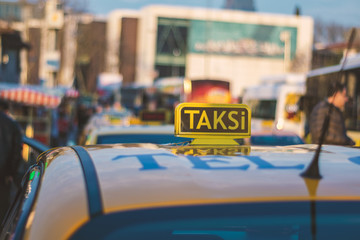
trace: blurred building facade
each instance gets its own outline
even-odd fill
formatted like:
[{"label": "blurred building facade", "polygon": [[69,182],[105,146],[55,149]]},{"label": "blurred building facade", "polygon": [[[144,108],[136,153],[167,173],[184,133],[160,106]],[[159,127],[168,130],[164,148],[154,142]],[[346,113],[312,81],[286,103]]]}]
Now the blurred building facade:
[{"label": "blurred building facade", "polygon": [[138,35],[141,18],[141,12],[132,10],[113,10],[108,16],[107,20],[106,39],[107,43],[106,58],[106,67],[105,65],[106,72],[113,73],[120,73],[122,76],[124,85],[126,85],[134,83],[136,76],[137,63]]},{"label": "blurred building facade", "polygon": [[[77,21],[75,61],[73,69],[75,82],[76,87],[83,92],[87,92],[94,93],[97,88],[97,79],[100,73],[105,72],[105,58],[107,46],[106,43],[106,21],[99,19],[97,19],[89,15],[82,15],[82,19]],[[68,51],[64,56],[72,55],[72,51]],[[71,69],[70,65],[67,69]]]},{"label": "blurred building facade", "polygon": [[[2,68],[0,70],[0,81],[36,85],[42,85],[47,87],[62,86],[71,87],[74,83],[74,79],[80,89],[88,92],[96,90],[96,79],[100,72],[105,71],[106,40],[106,20],[97,18],[90,14],[74,12],[65,6],[63,0],[55,0],[39,1],[35,3],[24,0],[16,2],[0,2],[0,34],[2,41],[0,52]],[[12,32],[16,35],[17,41],[15,49],[13,37],[11,46],[12,52],[9,53],[9,33]]]},{"label": "blurred building facade", "polygon": [[19,83],[24,76],[25,71],[22,71],[22,67],[24,66],[24,61],[20,61],[24,55],[30,46],[24,41],[24,36],[22,33],[23,27],[18,24],[23,20],[22,6],[17,3],[11,2],[0,2],[0,66],[0,82]]},{"label": "blurred building facade", "polygon": [[[191,79],[217,79],[230,81],[233,95],[238,97],[244,87],[257,83],[262,76],[267,75],[294,72],[306,73],[311,67],[313,35],[313,21],[310,17],[286,15],[265,14],[252,12],[164,6],[155,5],[146,7],[137,12],[132,12],[117,10],[110,14],[108,18],[108,29],[111,24],[112,32],[107,31],[108,53],[106,57],[107,69],[125,74],[128,78],[124,76],[124,83],[133,82],[143,85],[150,85],[159,77],[181,76]],[[127,24],[131,24],[136,31],[127,32]],[[133,77],[129,72],[135,73]]]},{"label": "blurred building facade", "polygon": [[28,43],[23,42],[20,32],[10,28],[6,22],[0,20],[0,82],[15,83],[19,83],[21,75],[21,60],[20,55],[23,49],[29,50],[30,46]]},{"label": "blurred building facade", "polygon": [[[87,92],[95,92],[98,76],[102,73],[120,74],[124,85],[136,84],[143,85],[152,85],[157,78],[177,76],[193,79],[214,79],[230,81],[234,97],[238,96],[243,88],[255,84],[265,75],[281,74],[291,72],[305,73],[313,68],[337,64],[341,58],[347,43],[334,44],[327,46],[313,46],[313,21],[310,17],[291,15],[268,14],[253,12],[254,1],[223,1],[225,10],[164,6],[148,6],[138,11],[119,9],[112,12],[105,18],[99,18],[90,14],[74,12],[64,6],[62,0],[49,0],[34,4],[24,0],[17,2],[0,2],[0,65],[0,81],[16,82],[24,84],[42,84],[50,87],[59,85],[70,86],[74,84],[81,90]],[[247,11],[234,10],[234,8],[246,9]]]},{"label": "blurred building facade", "polygon": [[[344,56],[348,47],[349,42],[337,42],[339,43],[326,44],[320,43],[314,44],[312,63],[312,69],[315,69],[339,64],[341,60]],[[360,27],[355,30],[355,36],[351,44],[348,55],[354,55],[360,52]],[[351,32],[351,29],[347,34],[346,39],[348,39]]]},{"label": "blurred building facade", "polygon": [[24,84],[43,84],[50,87],[58,84],[58,75],[60,68],[61,31],[64,23],[64,10],[61,0],[49,0],[38,4],[30,3],[24,0],[17,2],[0,2],[0,17],[2,21],[6,23],[7,27],[12,30],[18,32],[22,40],[30,44],[29,51],[20,50],[18,68],[21,74],[16,82]]}]

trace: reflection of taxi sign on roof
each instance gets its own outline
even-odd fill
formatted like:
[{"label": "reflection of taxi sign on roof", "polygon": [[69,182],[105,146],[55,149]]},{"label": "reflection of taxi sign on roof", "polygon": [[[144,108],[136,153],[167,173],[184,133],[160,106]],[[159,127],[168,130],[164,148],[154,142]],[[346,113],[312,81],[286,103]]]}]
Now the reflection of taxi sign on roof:
[{"label": "reflection of taxi sign on roof", "polygon": [[172,152],[177,155],[181,155],[200,156],[211,156],[215,155],[228,156],[232,156],[249,155],[251,150],[249,146],[235,146],[223,147],[225,146],[220,147],[206,146],[208,147],[190,146],[179,146],[177,147],[172,149]]},{"label": "reflection of taxi sign on roof", "polygon": [[229,138],[233,139],[250,137],[251,127],[250,129],[251,117],[250,109],[246,105],[240,104],[211,104],[189,103],[183,103],[178,105],[175,111],[175,134],[179,136],[183,136],[197,138],[204,138],[208,139],[215,138],[217,139],[222,138]]}]

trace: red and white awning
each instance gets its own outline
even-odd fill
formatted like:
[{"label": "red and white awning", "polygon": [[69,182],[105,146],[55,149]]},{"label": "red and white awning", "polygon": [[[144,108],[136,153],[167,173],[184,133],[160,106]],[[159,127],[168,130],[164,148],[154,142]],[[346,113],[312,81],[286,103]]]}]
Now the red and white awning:
[{"label": "red and white awning", "polygon": [[27,88],[8,88],[10,89],[6,89],[0,90],[0,98],[11,101],[19,103],[26,105],[35,106],[42,106],[51,108],[55,108],[59,105],[61,101],[61,97],[54,95],[52,95],[42,92]]}]

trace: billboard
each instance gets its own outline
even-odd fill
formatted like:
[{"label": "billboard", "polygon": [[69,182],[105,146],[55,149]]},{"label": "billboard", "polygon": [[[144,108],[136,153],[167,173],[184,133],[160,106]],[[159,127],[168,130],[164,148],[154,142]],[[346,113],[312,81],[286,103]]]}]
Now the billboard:
[{"label": "billboard", "polygon": [[228,81],[217,80],[205,79],[203,80],[191,80],[191,88],[190,92],[186,98],[186,102],[209,103],[231,103],[232,97],[231,99],[230,84]]},{"label": "billboard", "polygon": [[285,48],[285,44],[289,44],[287,46],[290,50],[290,58],[293,59],[295,57],[297,41],[297,27],[269,25],[227,22],[196,20],[191,20],[189,36],[189,52],[193,53],[221,55],[240,56],[249,56],[271,58],[284,58]]}]

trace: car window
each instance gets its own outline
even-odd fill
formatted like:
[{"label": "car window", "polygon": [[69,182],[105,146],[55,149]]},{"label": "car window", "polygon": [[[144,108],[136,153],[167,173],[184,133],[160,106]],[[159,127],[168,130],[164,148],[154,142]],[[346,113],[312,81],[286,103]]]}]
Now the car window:
[{"label": "car window", "polygon": [[[314,239],[322,240],[343,239],[358,239],[360,232],[358,225],[360,218],[359,211],[352,211],[351,207],[359,209],[359,203],[325,202],[317,202],[316,205],[308,202],[276,202],[272,203],[260,203],[217,205],[153,209],[147,210],[112,214],[98,218],[83,227],[73,235],[72,239],[84,239],[88,236],[104,239],[121,239],[142,240],[149,239],[166,240],[170,239],[175,240],[249,240],[269,239],[273,240]],[[100,230],[95,226],[105,226]],[[314,213],[316,211],[316,219]]]},{"label": "car window", "polygon": [[191,140],[191,138],[177,137],[173,135],[167,134],[120,134],[116,135],[108,135],[98,136],[97,140],[97,144],[104,144],[125,143],[151,143],[158,144],[177,143],[189,141]]},{"label": "car window", "polygon": [[251,136],[251,145],[257,145],[276,146],[282,146],[291,145],[302,144],[304,143],[302,139],[297,136],[283,136],[270,135],[266,136]]},{"label": "car window", "polygon": [[270,119],[274,120],[275,119],[276,107],[276,100],[249,100],[249,101],[245,103],[250,107],[252,116],[253,118],[257,118]]}]

